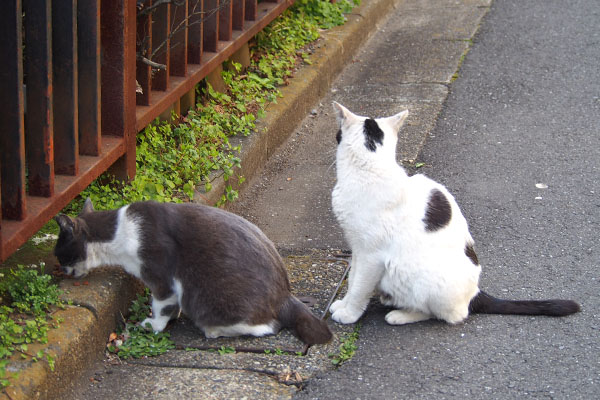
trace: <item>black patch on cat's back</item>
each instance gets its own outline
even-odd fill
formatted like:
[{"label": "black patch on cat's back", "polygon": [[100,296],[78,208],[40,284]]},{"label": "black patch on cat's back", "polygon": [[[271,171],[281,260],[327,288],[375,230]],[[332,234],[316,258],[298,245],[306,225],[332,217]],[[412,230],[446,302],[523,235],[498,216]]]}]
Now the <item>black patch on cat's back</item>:
[{"label": "black patch on cat's back", "polygon": [[423,221],[425,224],[425,230],[429,232],[434,232],[444,227],[450,222],[451,216],[451,207],[450,203],[444,194],[439,189],[432,189],[427,205]]},{"label": "black patch on cat's back", "polygon": [[369,118],[365,120],[364,125],[365,145],[368,150],[375,152],[377,144],[383,144],[383,139],[384,133],[380,128],[375,120]]}]

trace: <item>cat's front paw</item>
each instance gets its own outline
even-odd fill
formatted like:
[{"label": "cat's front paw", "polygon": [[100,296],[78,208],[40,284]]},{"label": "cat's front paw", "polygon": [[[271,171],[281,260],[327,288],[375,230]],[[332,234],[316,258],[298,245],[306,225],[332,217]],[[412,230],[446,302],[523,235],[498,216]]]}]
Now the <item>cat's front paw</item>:
[{"label": "cat's front paw", "polygon": [[336,309],[332,314],[332,319],[337,322],[344,324],[351,324],[356,322],[363,314],[363,310],[347,306]]},{"label": "cat's front paw", "polygon": [[141,326],[146,329],[150,329],[150,328],[156,333],[162,332],[166,326],[168,321],[168,318],[165,322],[163,319],[159,319],[147,318],[145,320],[141,322]]},{"label": "cat's front paw", "polygon": [[341,300],[337,300],[331,304],[329,310],[331,314],[335,313],[337,309],[344,308],[345,304],[344,300],[343,299]]}]

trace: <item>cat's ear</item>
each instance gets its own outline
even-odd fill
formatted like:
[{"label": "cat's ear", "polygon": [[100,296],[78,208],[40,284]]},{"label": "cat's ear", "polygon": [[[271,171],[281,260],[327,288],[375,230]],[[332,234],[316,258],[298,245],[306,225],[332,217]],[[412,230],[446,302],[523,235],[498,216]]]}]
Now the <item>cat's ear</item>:
[{"label": "cat's ear", "polygon": [[67,232],[72,234],[73,232],[74,225],[74,221],[68,216],[64,214],[59,214],[54,217],[54,219],[57,223],[58,224],[61,231],[62,232]]},{"label": "cat's ear", "polygon": [[80,215],[93,212],[94,210],[94,208],[91,199],[88,197],[85,202],[82,210],[79,215]]},{"label": "cat's ear", "polygon": [[405,121],[408,116],[409,112],[408,110],[405,110],[393,116],[385,118],[383,118],[383,122],[384,121],[392,128],[393,132],[398,133]]},{"label": "cat's ear", "polygon": [[333,104],[334,111],[336,112],[336,117],[340,125],[346,120],[351,120],[357,117],[350,111],[346,108],[340,104],[334,101]]}]

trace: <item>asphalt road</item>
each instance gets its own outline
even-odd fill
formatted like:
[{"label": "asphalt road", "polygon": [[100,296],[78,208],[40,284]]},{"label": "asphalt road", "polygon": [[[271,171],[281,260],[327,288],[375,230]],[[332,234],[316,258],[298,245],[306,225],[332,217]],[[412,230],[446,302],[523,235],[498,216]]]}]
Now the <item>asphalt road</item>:
[{"label": "asphalt road", "polygon": [[[362,320],[356,355],[339,369],[314,377],[297,396],[301,399],[484,398],[513,399],[530,398],[583,399],[600,398],[599,242],[600,204],[600,32],[600,3],[596,0],[496,0],[488,12],[455,81],[449,84],[432,77],[430,85],[413,86],[403,69],[409,62],[393,52],[420,43],[404,39],[403,47],[390,45],[402,40],[402,16],[393,15],[369,49],[362,52],[332,88],[332,92],[270,164],[235,211],[256,222],[280,247],[305,248],[345,248],[345,244],[331,214],[328,195],[334,181],[335,122],[328,103],[337,99],[355,111],[375,117],[418,103],[420,91],[450,93],[440,109],[421,104],[421,119],[407,127],[417,138],[403,140],[420,148],[419,161],[427,164],[419,170],[445,184],[458,200],[469,223],[483,271],[479,285],[490,294],[516,299],[571,298],[581,303],[583,312],[566,318],[476,315],[456,327],[435,321],[396,327],[385,325],[385,310],[374,301]],[[438,120],[422,123],[425,114]],[[403,159],[413,153],[400,149]],[[427,135],[423,149],[419,135]]]}]

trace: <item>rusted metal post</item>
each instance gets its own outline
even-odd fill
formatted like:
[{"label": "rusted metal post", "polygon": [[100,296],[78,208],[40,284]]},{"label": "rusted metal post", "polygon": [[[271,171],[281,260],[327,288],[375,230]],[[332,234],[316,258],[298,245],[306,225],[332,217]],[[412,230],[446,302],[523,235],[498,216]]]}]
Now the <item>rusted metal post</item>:
[{"label": "rusted metal post", "polygon": [[[0,66],[0,93],[3,99],[3,106],[0,112],[0,156],[1,218],[21,220],[25,218],[25,157],[24,118],[22,31],[22,4],[20,0],[0,2],[0,38],[0,54],[3,54],[4,59]],[[3,251],[2,230],[0,221],[0,260],[5,258]]]},{"label": "rusted metal post", "polygon": [[77,175],[79,166],[79,139],[78,116],[78,91],[77,87],[78,79],[77,36],[77,8],[75,0],[52,1],[52,60],[53,82],[53,119],[55,173],[65,175]]},{"label": "rusted metal post", "polygon": [[251,21],[255,21],[257,18],[257,0],[245,0],[245,19]]},{"label": "rusted metal post", "polygon": [[204,7],[205,13],[204,13],[203,36],[203,45],[204,51],[211,52],[217,52],[219,39],[218,35],[219,29],[219,14],[218,10],[219,6],[219,0],[204,0]]},{"label": "rusted metal post", "polygon": [[[140,85],[141,93],[136,92],[137,105],[150,105],[152,70],[151,66],[140,58],[141,56],[148,60],[151,56],[152,48],[152,13],[150,12],[147,14],[139,15],[137,19],[137,35],[136,40],[137,50],[138,56],[136,62],[137,67],[136,72],[137,83]],[[152,6],[151,0],[149,0],[144,3],[145,8]]]},{"label": "rusted metal post", "polygon": [[152,13],[152,26],[153,52],[152,61],[166,66],[166,69],[155,70],[152,82],[152,89],[166,91],[169,85],[170,65],[170,42],[169,38],[170,32],[170,22],[171,4],[162,4]]},{"label": "rusted metal post", "polygon": [[170,74],[174,76],[185,76],[187,69],[187,55],[188,47],[187,43],[188,39],[188,0],[179,5],[173,5],[171,9],[171,30],[172,28],[170,43]]},{"label": "rusted metal post", "polygon": [[27,158],[29,194],[34,196],[51,197],[54,193],[54,160],[52,60],[51,10],[50,1],[24,0],[23,9],[27,19],[25,26],[25,54],[26,60],[24,71],[27,77],[26,115],[25,119],[26,143],[26,154]]},{"label": "rusted metal post", "polygon": [[79,151],[81,155],[98,156],[101,151],[101,83],[100,52],[100,0],[87,0],[77,2],[77,19],[78,81],[78,101]]},{"label": "rusted metal post", "polygon": [[233,13],[232,26],[233,30],[243,30],[244,23],[245,19],[245,0],[232,0],[233,4]]},{"label": "rusted metal post", "polygon": [[202,59],[202,53],[203,49],[202,45],[203,39],[203,11],[204,9],[203,0],[190,0],[190,3],[188,12],[189,16],[188,27],[188,64],[200,64]]},{"label": "rusted metal post", "polygon": [[136,136],[135,123],[136,115],[135,111],[136,101],[135,93],[136,49],[136,0],[113,0],[101,2],[101,16],[102,26],[101,30],[102,62],[102,135],[124,136],[125,140],[125,155],[116,162],[111,169],[112,173],[121,179],[131,179],[135,176],[136,160]]},{"label": "rusted metal post", "polygon": [[228,2],[220,5],[219,15],[219,19],[218,40],[223,41],[227,41],[231,40],[232,36],[232,19],[233,1],[231,0]]}]

